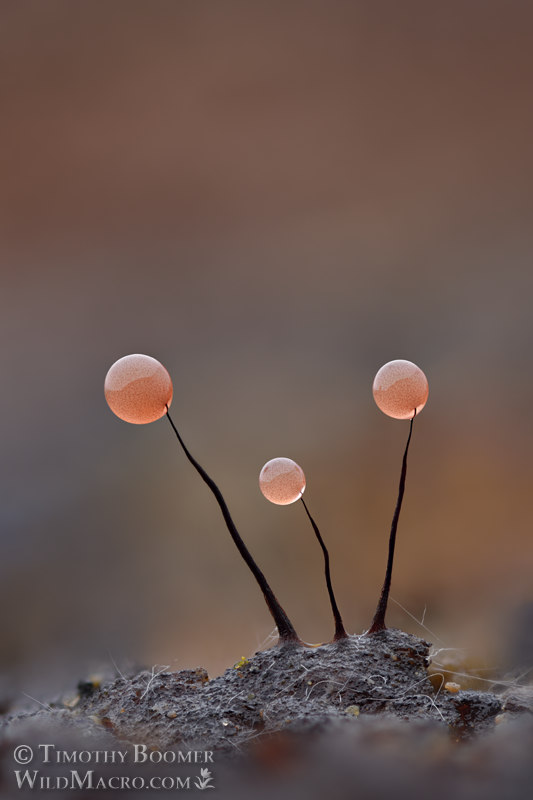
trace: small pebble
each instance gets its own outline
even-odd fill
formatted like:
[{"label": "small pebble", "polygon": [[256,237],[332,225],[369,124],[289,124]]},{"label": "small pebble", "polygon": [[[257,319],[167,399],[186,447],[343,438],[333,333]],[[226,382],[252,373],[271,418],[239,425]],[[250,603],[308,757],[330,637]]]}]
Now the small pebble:
[{"label": "small pebble", "polygon": [[459,684],[455,682],[446,682],[444,686],[445,690],[451,693],[457,693],[461,688],[460,684]]},{"label": "small pebble", "polygon": [[359,716],[360,712],[359,706],[355,705],[350,705],[345,709],[345,713],[352,716],[357,717]]}]

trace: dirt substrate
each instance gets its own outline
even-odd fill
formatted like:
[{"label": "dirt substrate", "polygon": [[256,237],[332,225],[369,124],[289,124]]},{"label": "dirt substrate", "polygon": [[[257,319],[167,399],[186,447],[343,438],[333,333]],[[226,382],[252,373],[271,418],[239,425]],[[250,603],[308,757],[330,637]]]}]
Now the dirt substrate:
[{"label": "dirt substrate", "polygon": [[[123,762],[93,763],[77,768],[84,774],[90,767],[97,776],[178,776],[191,778],[189,791],[196,791],[204,769],[209,769],[207,788],[220,797],[322,798],[327,797],[396,797],[447,798],[530,798],[533,784],[533,707],[531,687],[515,687],[502,694],[436,689],[428,677],[429,643],[401,631],[390,630],[371,636],[352,636],[340,642],[313,647],[295,645],[275,647],[242,660],[212,681],[202,669],[173,672],[142,671],[100,684],[82,680],[77,690],[39,710],[12,712],[1,717],[4,797],[20,796],[13,771],[26,769],[13,763],[14,747],[29,744],[36,754],[30,768],[51,779],[69,774],[74,765],[53,761],[57,751],[111,751],[125,753]],[[117,790],[49,790],[46,797],[115,796]],[[156,763],[134,763],[135,744],[144,744]],[[129,789],[127,796],[161,797],[166,791]],[[157,762],[161,752],[180,754],[179,760],[166,766]],[[52,743],[50,763],[42,765],[42,742]],[[197,763],[186,762],[190,751],[198,751]]]}]

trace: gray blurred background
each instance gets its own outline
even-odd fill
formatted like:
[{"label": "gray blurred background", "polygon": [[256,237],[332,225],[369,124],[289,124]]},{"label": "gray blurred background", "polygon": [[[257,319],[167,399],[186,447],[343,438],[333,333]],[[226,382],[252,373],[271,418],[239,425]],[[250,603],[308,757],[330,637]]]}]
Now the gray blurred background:
[{"label": "gray blurred background", "polygon": [[[261,645],[273,628],[265,604],[225,529],[213,498],[185,460],[165,419],[145,427],[122,423],[109,412],[102,395],[105,372],[118,357],[136,351],[162,360],[174,380],[173,417],[194,454],[222,487],[239,529],[305,641],[326,641],[333,633],[319,550],[300,504],[275,508],[260,495],[256,481],[263,462],[280,454],[298,460],[307,475],[306,499],[329,545],[338,600],[350,631],[368,628],[383,580],[389,529],[408,424],[386,418],[373,403],[370,387],[377,368],[392,358],[412,359],[424,369],[430,382],[430,401],[416,423],[392,589],[393,597],[439,634],[446,644],[493,656],[497,639],[513,629],[514,611],[532,601],[531,483],[533,179],[532,6],[521,2],[220,2],[2,1],[0,5],[1,142],[0,235],[2,349],[0,601],[2,671],[20,688],[110,661],[205,667],[215,674]],[[423,632],[397,605],[390,605],[388,624]]]}]

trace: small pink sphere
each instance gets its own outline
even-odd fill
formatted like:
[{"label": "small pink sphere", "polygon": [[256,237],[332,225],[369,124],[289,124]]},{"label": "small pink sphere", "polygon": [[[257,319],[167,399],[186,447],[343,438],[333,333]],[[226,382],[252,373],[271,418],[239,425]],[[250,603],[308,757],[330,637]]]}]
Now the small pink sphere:
[{"label": "small pink sphere", "polygon": [[298,464],[289,458],[280,457],[268,461],[263,467],[260,473],[259,480],[260,490],[267,499],[273,503],[280,505],[287,505],[300,499],[306,487],[306,482],[304,472]]},{"label": "small pink sphere", "polygon": [[135,424],[145,424],[160,419],[166,412],[172,401],[173,389],[171,378],[164,366],[158,361],[150,356],[139,354],[132,354],[121,358],[113,364],[106,375],[104,388],[106,400],[113,413],[123,420]]},{"label": "small pink sphere", "polygon": [[416,414],[420,413],[427,401],[429,391],[427,378],[422,370],[415,364],[407,360],[399,359],[387,363],[378,370],[373,383],[373,396],[380,410],[389,416],[398,419],[412,419],[416,410]]}]

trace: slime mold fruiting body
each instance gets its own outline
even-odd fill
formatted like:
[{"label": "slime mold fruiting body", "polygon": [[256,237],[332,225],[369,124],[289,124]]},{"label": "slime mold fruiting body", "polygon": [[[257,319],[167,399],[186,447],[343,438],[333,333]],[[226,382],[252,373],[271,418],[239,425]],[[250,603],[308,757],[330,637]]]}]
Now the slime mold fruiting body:
[{"label": "slime mold fruiting body", "polygon": [[260,489],[267,500],[278,505],[287,505],[295,502],[302,497],[306,487],[306,479],[302,469],[294,460],[284,457],[278,457],[267,462],[260,471],[259,482]]},{"label": "slime mold fruiting body", "polygon": [[368,633],[373,634],[386,629],[385,618],[391,583],[397,528],[405,490],[408,451],[412,435],[414,419],[425,406],[428,396],[428,382],[422,370],[410,361],[396,360],[387,363],[377,372],[373,385],[373,394],[377,405],[386,414],[396,419],[410,419],[409,433],[403,457],[398,496],[390,531],[388,557],[385,578],[380,597],[373,621]]},{"label": "slime mold fruiting body", "polygon": [[249,552],[234,523],[220,489],[191,454],[180,435],[169,413],[169,408],[173,394],[172,382],[169,374],[161,363],[149,356],[137,354],[122,357],[109,368],[105,381],[105,395],[109,406],[116,416],[128,422],[136,424],[146,424],[157,420],[166,415],[173,430],[188,460],[195,468],[214,495],[222,512],[228,530],[238,550],[260,587],[270,612],[278,629],[280,643],[298,643],[300,640],[291,622],[275,596],[264,575]]},{"label": "slime mold fruiting body", "polygon": [[132,424],[146,424],[157,420],[165,415],[173,397],[173,387],[169,373],[161,363],[152,357],[140,354],[133,354],[121,358],[113,364],[106,375],[104,388],[107,403],[116,416]]},{"label": "slime mold fruiting body", "polygon": [[427,401],[429,392],[427,378],[421,369],[410,361],[399,359],[387,363],[378,370],[373,383],[373,394],[375,402],[383,413],[393,418],[400,419],[411,419],[423,409]]},{"label": "slime mold fruiting body", "polygon": [[262,494],[271,502],[278,505],[287,505],[300,499],[322,550],[324,559],[326,583],[335,624],[335,630],[334,641],[342,639],[348,636],[344,627],[339,609],[336,602],[331,579],[329,553],[317,525],[309,511],[303,497],[306,486],[305,476],[301,467],[291,459],[280,457],[268,461],[261,470],[259,478],[259,484]]},{"label": "slime mold fruiting body", "polygon": [[[214,495],[234,544],[259,585],[278,630],[280,644],[302,643],[292,624],[245,544],[236,527],[220,489],[187,448],[169,412],[173,394],[172,381],[168,372],[162,364],[152,357],[140,354],[133,354],[121,358],[110,367],[105,380],[105,396],[109,406],[116,416],[133,424],[147,424],[166,416],[186,456]],[[397,528],[404,495],[407,469],[407,459],[415,418],[425,406],[428,396],[428,382],[422,370],[410,361],[397,360],[386,363],[376,374],[373,385],[373,393],[376,404],[386,414],[396,419],[410,419],[409,433],[403,457],[398,496],[390,531],[388,557],[385,578],[375,615],[368,633],[373,634],[385,630],[385,617],[391,583]],[[277,505],[288,505],[300,499],[323,552],[326,583],[335,623],[334,641],[348,637],[335,599],[331,578],[329,553],[319,530],[303,498],[306,485],[304,472],[296,462],[287,458],[275,458],[266,463],[261,471],[259,481],[261,491],[268,500]]]}]

